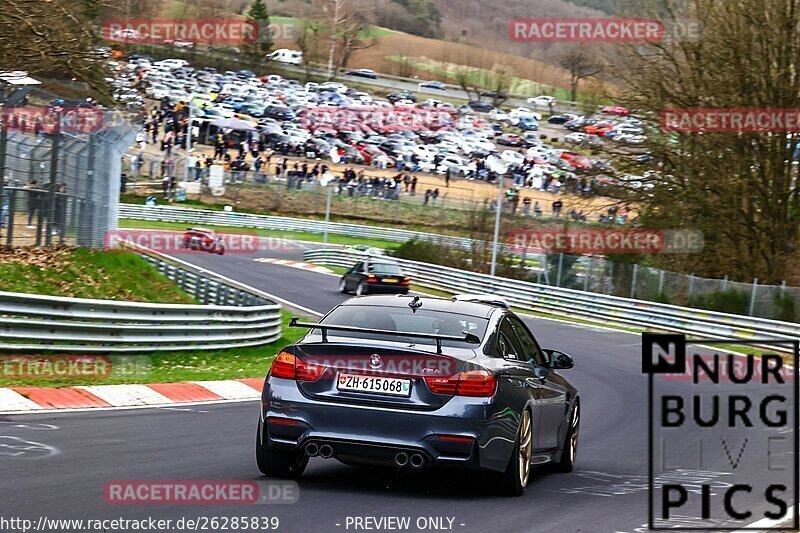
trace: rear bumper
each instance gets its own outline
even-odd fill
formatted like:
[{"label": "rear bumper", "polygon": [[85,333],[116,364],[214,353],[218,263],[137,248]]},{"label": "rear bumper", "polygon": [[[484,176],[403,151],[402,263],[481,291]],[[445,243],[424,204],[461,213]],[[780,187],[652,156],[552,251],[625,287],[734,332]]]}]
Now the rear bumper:
[{"label": "rear bumper", "polygon": [[397,293],[404,294],[409,292],[409,285],[391,284],[365,283],[368,293],[372,294],[385,293]]},{"label": "rear bumper", "polygon": [[[262,394],[261,416],[269,436],[268,442],[275,448],[304,450],[311,443],[321,446],[328,443],[334,450],[334,457],[346,463],[378,464],[392,466],[398,453],[421,454],[427,465],[470,467],[504,472],[512,453],[518,425],[518,414],[495,405],[493,399],[460,397],[455,397],[442,407],[433,411],[397,409],[311,400],[302,394],[293,381],[273,378],[268,378]],[[470,441],[451,437],[471,437]]]}]

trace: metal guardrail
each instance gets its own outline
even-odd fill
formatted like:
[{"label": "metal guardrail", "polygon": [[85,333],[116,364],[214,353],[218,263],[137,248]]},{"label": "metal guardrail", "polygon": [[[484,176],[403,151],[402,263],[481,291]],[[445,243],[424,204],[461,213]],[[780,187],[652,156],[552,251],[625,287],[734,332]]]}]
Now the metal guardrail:
[{"label": "metal guardrail", "polygon": [[159,271],[204,305],[162,304],[57,297],[40,295],[0,292],[0,350],[48,352],[121,353],[221,349],[261,345],[273,342],[281,336],[281,306],[242,289],[217,281],[173,263],[156,252],[129,244]]},{"label": "metal guardrail", "polygon": [[[800,324],[709,311],[580,291],[491,276],[432,264],[396,259],[405,272],[412,277],[413,284],[454,293],[490,293],[503,296],[515,307],[526,310],[563,316],[616,326],[663,330],[714,338],[753,341],[766,338],[794,341],[800,339]],[[310,263],[349,267],[363,258],[366,254],[349,251],[325,249],[306,251],[303,258]],[[767,346],[771,350],[779,349],[774,346]]]},{"label": "metal guardrail", "polygon": [[[285,217],[197,209],[167,206],[150,206],[127,204],[119,204],[119,218],[182,223],[192,225],[216,225],[273,230],[293,231],[320,234],[324,233],[326,224],[322,221]],[[405,242],[415,237],[420,240],[430,240],[453,246],[469,248],[472,240],[466,238],[406,230],[361,225],[345,223],[329,222],[328,227],[328,234],[334,234],[399,242]]]}]

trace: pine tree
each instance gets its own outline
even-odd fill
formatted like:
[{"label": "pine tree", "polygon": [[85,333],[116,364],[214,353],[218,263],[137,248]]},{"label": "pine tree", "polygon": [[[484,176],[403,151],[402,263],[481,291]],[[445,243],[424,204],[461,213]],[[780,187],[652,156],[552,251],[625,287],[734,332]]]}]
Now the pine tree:
[{"label": "pine tree", "polygon": [[273,41],[268,10],[264,0],[256,0],[250,7],[246,15],[247,18],[256,22],[259,28],[258,35],[258,41],[253,48],[254,53],[268,54],[271,50],[273,45]]}]

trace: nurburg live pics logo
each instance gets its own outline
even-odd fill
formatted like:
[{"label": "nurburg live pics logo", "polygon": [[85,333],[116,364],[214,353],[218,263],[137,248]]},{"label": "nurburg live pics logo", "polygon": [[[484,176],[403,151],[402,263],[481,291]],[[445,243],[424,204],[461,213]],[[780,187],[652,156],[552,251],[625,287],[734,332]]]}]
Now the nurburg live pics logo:
[{"label": "nurburg live pics logo", "polygon": [[[796,530],[800,524],[798,513],[798,356],[799,340],[687,340],[684,335],[642,333],[642,372],[648,375],[648,527],[653,530],[737,531],[747,530]],[[672,474],[685,469],[704,473],[705,481],[685,480]],[[748,354],[730,352],[730,346],[749,348]],[[685,527],[687,515],[697,527]]]}]

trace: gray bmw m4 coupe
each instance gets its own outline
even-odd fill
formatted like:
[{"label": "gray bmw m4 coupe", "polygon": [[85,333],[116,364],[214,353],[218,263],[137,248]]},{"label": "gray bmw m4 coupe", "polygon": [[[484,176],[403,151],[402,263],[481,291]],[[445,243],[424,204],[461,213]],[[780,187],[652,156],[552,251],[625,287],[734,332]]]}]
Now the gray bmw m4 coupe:
[{"label": "gray bmw m4 coupe", "polygon": [[334,458],[346,464],[370,464],[410,470],[449,466],[479,469],[492,472],[502,493],[520,495],[526,490],[532,466],[549,464],[562,473],[571,471],[575,463],[580,421],[579,393],[560,373],[574,365],[571,357],[561,351],[542,349],[530,331],[502,299],[489,295],[460,295],[451,299],[398,295],[355,297],[334,308],[317,323],[292,322],[292,326],[310,328],[303,339],[285,348],[276,358],[265,380],[256,441],[256,457],[259,470],[266,476],[297,477],[303,473],[310,457]]}]

